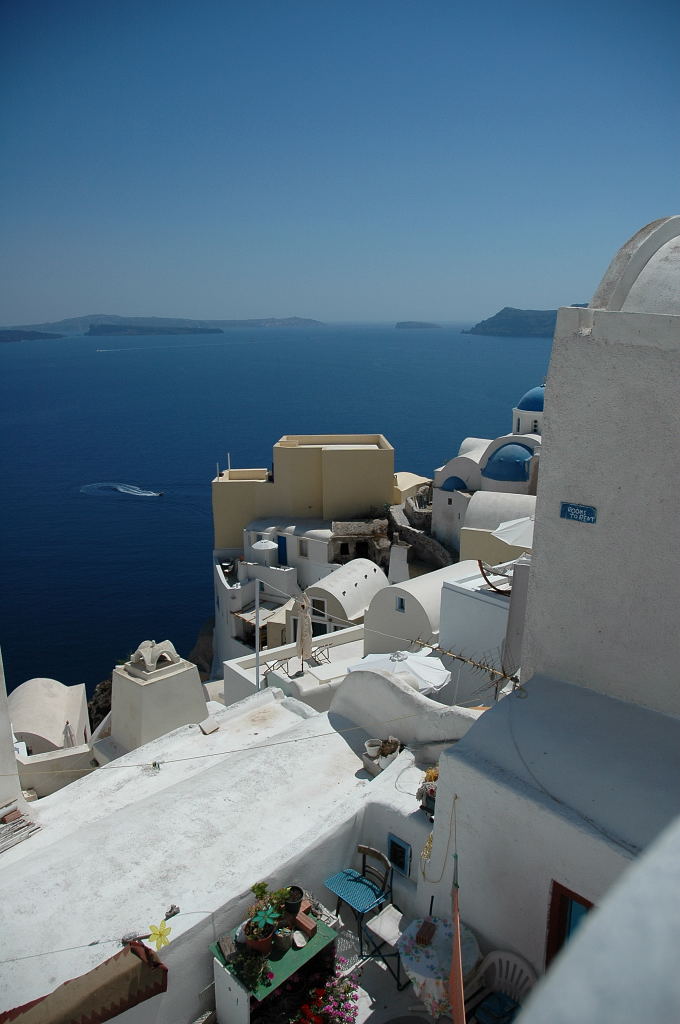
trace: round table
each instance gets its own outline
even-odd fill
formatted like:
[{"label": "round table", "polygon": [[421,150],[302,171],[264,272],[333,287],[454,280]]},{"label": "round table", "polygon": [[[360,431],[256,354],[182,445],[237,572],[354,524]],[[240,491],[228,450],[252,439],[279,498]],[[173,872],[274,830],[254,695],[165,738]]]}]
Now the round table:
[{"label": "round table", "polygon": [[[450,1015],[451,1011],[448,995],[448,985],[451,962],[453,929],[451,918],[429,917],[437,929],[429,946],[421,946],[416,943],[416,935],[424,920],[419,918],[411,922],[400,938],[398,945],[402,966],[412,982],[414,991],[432,1016]],[[473,971],[482,956],[475,936],[467,926],[461,923],[460,927],[463,980]]]}]

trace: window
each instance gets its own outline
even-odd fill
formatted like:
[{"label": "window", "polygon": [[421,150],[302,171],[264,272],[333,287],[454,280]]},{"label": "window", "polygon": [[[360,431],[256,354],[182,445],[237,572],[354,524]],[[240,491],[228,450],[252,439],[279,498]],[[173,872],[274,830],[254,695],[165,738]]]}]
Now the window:
[{"label": "window", "polygon": [[301,538],[298,543],[298,550],[299,556],[304,557],[308,557],[308,543],[306,539]]},{"label": "window", "polygon": [[546,966],[550,963],[565,943],[569,940],[580,924],[587,913],[592,908],[592,903],[553,880],[551,892],[546,949]]},{"label": "window", "polygon": [[405,598],[400,596],[396,596],[396,610],[399,612],[405,612]]},{"label": "window", "polygon": [[452,505],[452,498],[448,498],[448,505]]},{"label": "window", "polygon": [[349,542],[340,542],[340,555],[344,557],[345,556],[349,556]]},{"label": "window", "polygon": [[520,433],[520,418],[517,419],[516,433]]},{"label": "window", "polygon": [[408,877],[410,872],[411,852],[411,846],[407,843],[391,833],[388,836],[388,857],[392,864],[395,871]]},{"label": "window", "polygon": [[325,599],[319,598],[312,598],[312,613],[316,613],[325,616],[326,612],[326,603]]}]

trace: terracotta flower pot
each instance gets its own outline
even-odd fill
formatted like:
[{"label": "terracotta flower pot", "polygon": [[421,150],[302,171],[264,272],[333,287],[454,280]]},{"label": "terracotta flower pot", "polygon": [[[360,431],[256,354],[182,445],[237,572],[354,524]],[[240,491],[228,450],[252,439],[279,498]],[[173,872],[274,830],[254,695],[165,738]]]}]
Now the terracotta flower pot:
[{"label": "terracotta flower pot", "polygon": [[247,947],[255,952],[265,955],[270,954],[272,947],[275,928],[273,924],[268,934],[262,937],[257,938],[248,934],[247,925],[245,932],[245,942]]}]

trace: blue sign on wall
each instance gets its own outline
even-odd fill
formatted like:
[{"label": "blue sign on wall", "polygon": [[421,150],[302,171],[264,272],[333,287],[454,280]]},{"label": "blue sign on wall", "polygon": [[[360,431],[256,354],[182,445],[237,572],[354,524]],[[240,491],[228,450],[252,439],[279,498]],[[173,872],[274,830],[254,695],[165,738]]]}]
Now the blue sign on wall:
[{"label": "blue sign on wall", "polygon": [[566,519],[579,522],[591,524],[595,523],[597,519],[597,509],[592,506],[588,506],[566,502],[562,502],[561,505],[560,517]]}]

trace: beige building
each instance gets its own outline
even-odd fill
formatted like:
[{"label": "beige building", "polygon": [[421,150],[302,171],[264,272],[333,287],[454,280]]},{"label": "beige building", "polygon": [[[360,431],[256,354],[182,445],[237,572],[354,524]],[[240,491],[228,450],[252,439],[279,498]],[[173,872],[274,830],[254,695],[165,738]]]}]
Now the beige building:
[{"label": "beige building", "polygon": [[296,519],[320,519],[328,521],[368,515],[372,511],[401,502],[402,496],[394,477],[394,449],[381,434],[354,435],[285,435],[274,445],[272,472],[265,468],[224,470],[212,481],[212,497],[215,550],[220,551],[240,551],[243,543],[243,528],[252,521],[275,516]]}]

